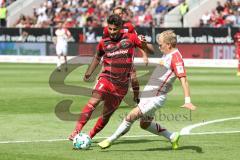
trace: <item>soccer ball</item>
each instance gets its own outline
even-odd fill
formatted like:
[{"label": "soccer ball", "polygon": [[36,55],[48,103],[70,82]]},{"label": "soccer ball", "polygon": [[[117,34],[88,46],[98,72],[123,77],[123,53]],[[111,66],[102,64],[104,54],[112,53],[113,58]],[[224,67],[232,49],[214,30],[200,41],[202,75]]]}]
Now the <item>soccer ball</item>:
[{"label": "soccer ball", "polygon": [[73,142],[74,149],[88,149],[91,145],[92,142],[91,139],[87,134],[83,133],[80,133],[78,134],[74,137]]}]

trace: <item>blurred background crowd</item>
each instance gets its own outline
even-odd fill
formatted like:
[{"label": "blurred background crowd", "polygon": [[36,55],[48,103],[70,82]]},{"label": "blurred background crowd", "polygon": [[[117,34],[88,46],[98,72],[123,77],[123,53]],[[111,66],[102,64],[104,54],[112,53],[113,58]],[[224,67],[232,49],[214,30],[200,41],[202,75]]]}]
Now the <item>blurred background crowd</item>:
[{"label": "blurred background crowd", "polygon": [[[106,25],[106,17],[111,13],[113,8],[117,6],[121,6],[127,9],[127,13],[128,13],[124,19],[129,20],[136,26],[145,27],[163,27],[164,15],[169,12],[177,6],[180,6],[179,12],[183,15],[189,10],[187,1],[183,0],[114,0],[47,0],[39,6],[41,7],[34,8],[34,12],[33,16],[25,15],[23,14],[19,15],[19,18],[14,25],[14,27],[18,27],[43,28],[53,26],[53,27],[57,26],[59,22],[65,22],[65,27],[82,27],[87,26],[98,27],[102,27]],[[199,25],[201,27],[217,27],[240,26],[240,0],[227,0],[224,4],[217,2],[217,7],[213,10],[202,15]],[[5,7],[16,0],[0,0],[1,4],[1,9]]]}]

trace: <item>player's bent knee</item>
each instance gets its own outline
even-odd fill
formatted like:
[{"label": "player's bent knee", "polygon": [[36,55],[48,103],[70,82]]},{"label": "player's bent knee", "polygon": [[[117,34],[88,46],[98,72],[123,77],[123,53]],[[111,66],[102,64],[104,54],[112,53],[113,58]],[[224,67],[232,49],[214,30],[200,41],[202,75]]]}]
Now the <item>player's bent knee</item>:
[{"label": "player's bent knee", "polygon": [[133,123],[135,121],[135,117],[134,119],[135,115],[130,114],[126,116],[125,119],[127,121]]},{"label": "player's bent knee", "polygon": [[125,116],[125,120],[129,122],[131,122],[131,119],[128,115],[126,118]]},{"label": "player's bent knee", "polygon": [[131,83],[137,85],[135,84],[139,84],[139,82],[137,78],[132,78],[131,81]]},{"label": "player's bent knee", "polygon": [[142,129],[146,129],[150,126],[151,122],[149,121],[140,121],[140,126]]},{"label": "player's bent knee", "polygon": [[99,99],[94,99],[92,98],[87,102],[93,106],[91,107],[95,107],[94,108],[99,104],[101,100]]},{"label": "player's bent knee", "polygon": [[137,79],[137,75],[135,74],[131,74],[131,79],[136,81]]}]

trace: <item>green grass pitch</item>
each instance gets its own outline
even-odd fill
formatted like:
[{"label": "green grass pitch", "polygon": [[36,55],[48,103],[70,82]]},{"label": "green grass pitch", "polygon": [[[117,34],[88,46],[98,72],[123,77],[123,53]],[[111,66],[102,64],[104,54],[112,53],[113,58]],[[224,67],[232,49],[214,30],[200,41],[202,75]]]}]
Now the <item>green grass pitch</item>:
[{"label": "green grass pitch", "polygon": [[[78,150],[78,151],[72,149],[72,142],[65,140],[74,128],[76,122],[70,120],[66,121],[58,117],[55,112],[56,105],[63,100],[70,100],[73,102],[69,111],[75,115],[79,113],[81,109],[87,101],[89,97],[85,96],[56,92],[50,87],[49,82],[50,76],[55,69],[55,65],[43,64],[20,64],[0,63],[0,155],[0,160],[108,160],[116,159],[121,160],[157,160],[161,159],[172,160],[235,160],[239,159],[240,134],[240,120],[231,120],[202,126],[193,129],[190,133],[204,133],[200,135],[186,135],[181,137],[179,150],[173,151],[169,142],[162,137],[152,136],[147,132],[140,129],[137,121],[133,126],[129,133],[125,136],[136,136],[130,137],[120,138],[110,149],[102,150],[95,144],[103,139],[99,137],[105,137],[110,135],[117,127],[121,122],[123,116],[132,109],[123,102],[111,119],[107,126],[97,135],[90,149],[85,151]],[[198,107],[196,111],[191,113],[179,107],[183,102],[183,93],[179,82],[176,80],[173,91],[169,93],[168,99],[166,104],[156,116],[157,120],[171,131],[179,131],[188,125],[225,118],[240,117],[240,77],[235,76],[236,69],[196,68],[187,68],[188,78],[190,86],[192,98],[192,102]],[[87,66],[83,66],[76,69],[67,76],[65,80],[65,84],[77,88],[82,86],[91,89],[94,83],[87,83],[82,81],[82,76]],[[83,131],[88,132],[94,124],[97,119],[92,119],[86,126]],[[176,115],[184,115],[179,121],[171,117]],[[216,132],[216,134],[203,134],[207,132]],[[139,71],[138,74],[145,74],[144,71]],[[57,140],[48,142],[44,140]],[[161,115],[168,116],[168,119]],[[238,131],[235,133],[230,133],[233,131]]]}]

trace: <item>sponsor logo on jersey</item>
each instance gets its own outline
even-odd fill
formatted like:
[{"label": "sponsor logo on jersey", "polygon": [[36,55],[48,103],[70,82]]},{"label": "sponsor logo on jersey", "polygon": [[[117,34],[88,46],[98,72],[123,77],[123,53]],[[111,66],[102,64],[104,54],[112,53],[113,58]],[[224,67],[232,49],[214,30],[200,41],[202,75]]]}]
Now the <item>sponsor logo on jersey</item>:
[{"label": "sponsor logo on jersey", "polygon": [[111,57],[122,54],[127,54],[128,53],[128,49],[120,49],[122,50],[118,50],[113,52],[107,53],[107,56],[110,57]]}]

